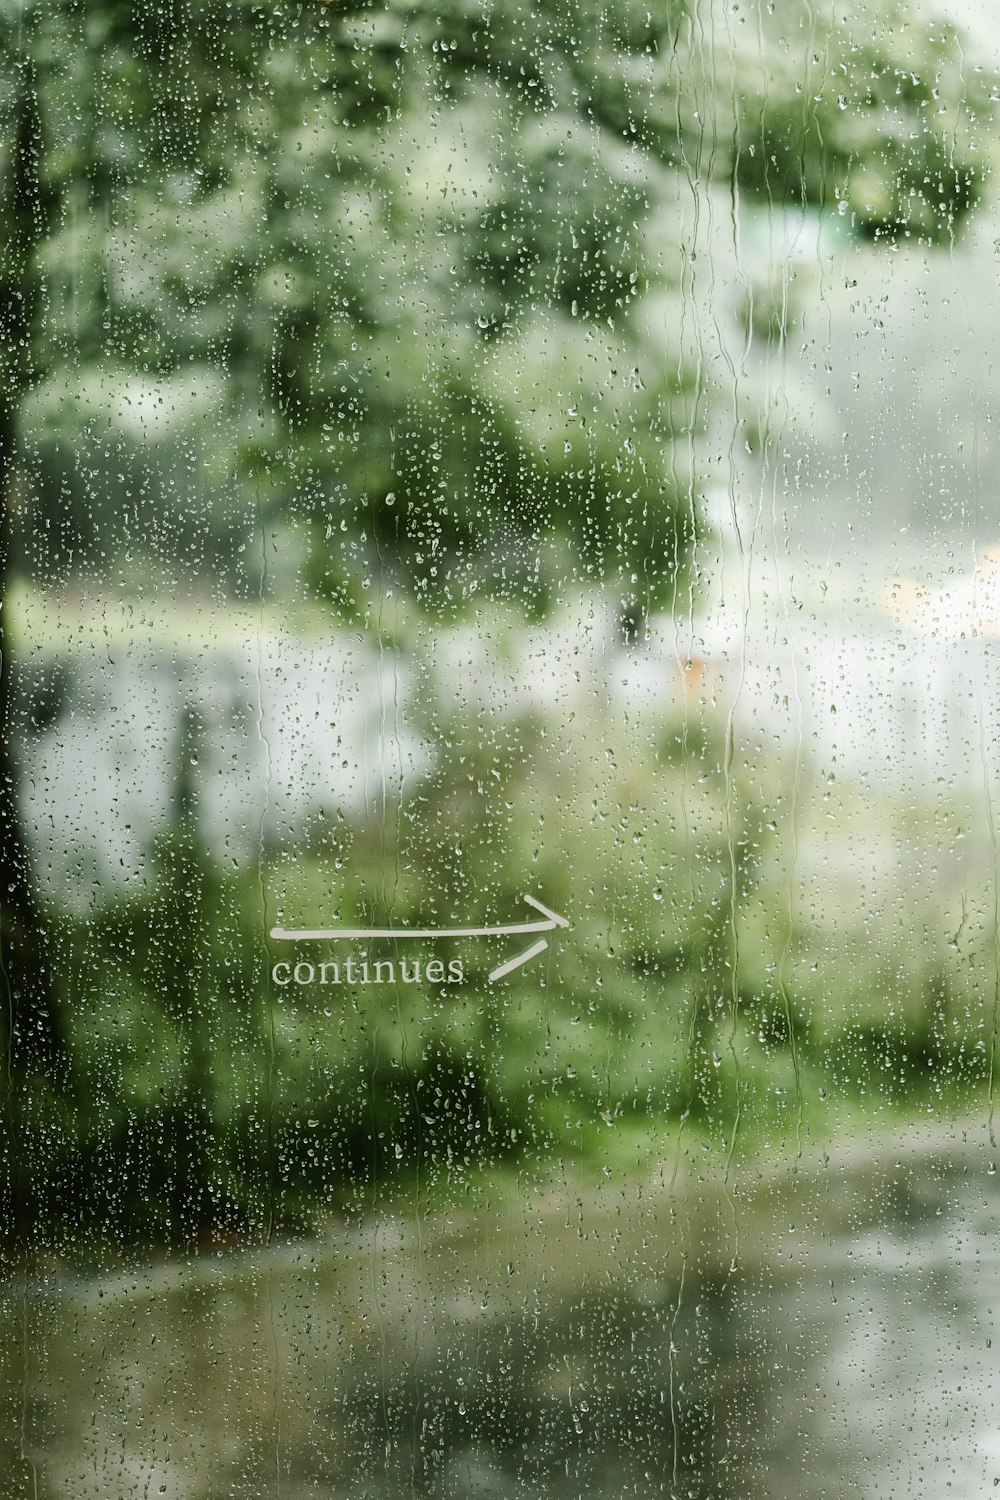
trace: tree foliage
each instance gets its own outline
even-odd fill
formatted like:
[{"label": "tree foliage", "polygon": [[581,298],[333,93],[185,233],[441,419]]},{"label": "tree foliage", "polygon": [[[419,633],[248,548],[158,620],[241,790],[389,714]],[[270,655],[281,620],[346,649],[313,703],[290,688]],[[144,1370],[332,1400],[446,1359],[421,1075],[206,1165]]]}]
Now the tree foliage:
[{"label": "tree foliage", "polygon": [[[0,593],[19,570],[41,588],[96,578],[102,588],[310,597],[354,624],[374,626],[390,593],[434,615],[467,612],[489,593],[540,614],[563,587],[607,585],[632,617],[670,597],[701,527],[697,460],[705,375],[686,362],[675,291],[703,249],[698,226],[706,204],[739,219],[749,205],[837,214],[865,239],[949,245],[983,189],[991,91],[949,30],[867,17],[822,29],[804,0],[780,8],[539,0],[292,4],[3,0],[0,17]],[[338,1173],[391,1170],[393,1142],[439,1158],[477,1128],[507,1151],[526,1138],[557,1146],[572,1114],[689,1109],[693,1092],[714,1100],[709,1055],[727,982],[734,1036],[749,1004],[723,950],[737,882],[724,895],[719,839],[707,837],[702,889],[671,900],[695,936],[669,953],[658,946],[655,911],[629,939],[626,981],[598,997],[581,959],[542,1027],[525,1001],[494,1024],[481,1010],[460,1026],[413,1013],[421,1054],[407,1073],[400,1039],[374,1014],[339,1053],[303,1007],[278,1011],[266,988],[252,905],[261,887],[205,864],[190,806],[154,852],[150,888],[131,905],[61,929],[79,994],[50,975],[18,804],[10,640],[5,628],[0,665],[0,875],[9,1115],[24,1167],[6,1170],[5,1192],[22,1213],[106,1214],[85,1184],[110,1178],[126,1236],[152,1204],[157,1234],[192,1240],[204,1222],[258,1228],[276,1182],[293,1216]],[[674,864],[676,831],[654,815],[676,778],[662,766],[634,801],[660,866]],[[576,1019],[583,1012],[619,1071],[567,1087]],[[644,999],[649,989],[690,1009],[687,1043],[675,1028],[668,1057]],[[578,807],[580,865],[603,858],[604,832]],[[792,1039],[796,1019],[788,995],[767,998],[770,1029]],[[207,911],[229,913],[229,934],[208,938]],[[120,957],[114,986],[103,988],[101,954]],[[306,1114],[330,1126],[320,1158]],[[305,876],[322,886],[323,863],[304,861]],[[533,829],[520,829],[516,845],[528,861]],[[408,912],[419,915],[426,892],[410,889]]]},{"label": "tree foliage", "polygon": [[[7,266],[36,307],[10,388],[25,407],[21,492],[32,568],[49,579],[135,551],[255,590],[261,586],[259,529],[278,536],[270,583],[294,579],[355,619],[381,586],[448,610],[487,588],[543,609],[558,580],[609,578],[640,607],[667,596],[698,529],[698,477],[689,460],[694,380],[659,298],[699,246],[680,243],[678,203],[709,188],[775,207],[804,204],[846,213],[859,235],[948,242],[977,198],[985,168],[981,137],[990,102],[984,78],[966,69],[953,31],[864,17],[824,31],[804,4],[740,12],[671,3],[658,7],[551,2],[530,8],[405,5],[41,5],[8,13],[3,33]],[[25,210],[15,141],[29,128],[37,189]]]}]

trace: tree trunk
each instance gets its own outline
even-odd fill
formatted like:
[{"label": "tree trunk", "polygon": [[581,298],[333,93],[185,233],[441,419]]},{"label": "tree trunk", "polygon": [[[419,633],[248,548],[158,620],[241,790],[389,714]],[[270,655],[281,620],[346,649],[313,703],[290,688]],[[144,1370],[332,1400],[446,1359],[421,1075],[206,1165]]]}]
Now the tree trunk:
[{"label": "tree trunk", "polygon": [[46,230],[39,171],[41,132],[33,68],[27,59],[22,59],[17,97],[9,124],[12,146],[3,206],[4,243],[0,247],[0,1010],[0,1032],[5,1044],[8,1080],[14,1091],[32,1073],[43,1072],[54,1080],[64,1081],[67,1052],[59,1008],[46,956],[21,813],[15,756],[14,679],[10,642],[9,608],[20,408],[34,377],[32,357],[39,303],[37,252]]}]

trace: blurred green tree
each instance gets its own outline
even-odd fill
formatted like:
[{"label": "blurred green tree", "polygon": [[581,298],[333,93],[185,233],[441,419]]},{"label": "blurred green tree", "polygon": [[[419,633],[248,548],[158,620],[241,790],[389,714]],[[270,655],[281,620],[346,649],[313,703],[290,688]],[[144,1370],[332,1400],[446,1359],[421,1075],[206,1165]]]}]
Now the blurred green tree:
[{"label": "blurred green tree", "polygon": [[[681,272],[674,221],[680,195],[708,191],[843,213],[861,236],[949,243],[976,201],[987,165],[977,141],[992,99],[983,75],[963,68],[957,34],[888,12],[824,31],[806,3],[737,14],[670,0],[652,12],[633,0],[493,4],[284,4],[34,0],[0,8],[0,588],[6,602],[18,572],[45,587],[88,573],[121,586],[170,588],[196,574],[248,594],[289,580],[356,621],[388,593],[456,613],[484,589],[542,611],[560,584],[608,580],[633,616],[675,589],[698,529],[698,478],[691,459],[705,391],[665,329],[662,296]],[[10,1077],[58,1068],[65,1037],[42,945],[14,766],[16,641],[4,609],[0,678],[0,925]]]}]

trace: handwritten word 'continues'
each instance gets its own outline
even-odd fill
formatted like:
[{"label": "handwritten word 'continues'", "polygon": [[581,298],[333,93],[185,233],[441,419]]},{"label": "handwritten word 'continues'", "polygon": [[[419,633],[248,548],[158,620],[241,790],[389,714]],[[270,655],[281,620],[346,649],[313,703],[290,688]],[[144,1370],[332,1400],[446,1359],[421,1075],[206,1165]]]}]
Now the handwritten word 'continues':
[{"label": "handwritten word 'continues'", "polygon": [[462,961],[454,958],[446,964],[441,960],[387,960],[371,961],[349,957],[344,960],[319,962],[300,961],[294,964],[284,961],[274,964],[271,973],[272,980],[279,985],[377,984],[460,983],[465,978]]}]

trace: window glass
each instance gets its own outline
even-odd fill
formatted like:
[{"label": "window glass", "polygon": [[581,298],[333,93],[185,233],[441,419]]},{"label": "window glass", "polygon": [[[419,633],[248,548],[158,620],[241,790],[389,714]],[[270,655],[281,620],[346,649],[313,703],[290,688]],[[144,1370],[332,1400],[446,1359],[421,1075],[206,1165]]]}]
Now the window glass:
[{"label": "window glass", "polygon": [[974,0],[850,3],[449,0],[253,0],[3,0],[0,35],[0,1493],[49,1500],[456,1497],[982,1496],[1000,1482],[1000,1450],[991,1420],[1000,923],[997,887],[1000,523],[995,486],[998,25]]}]

